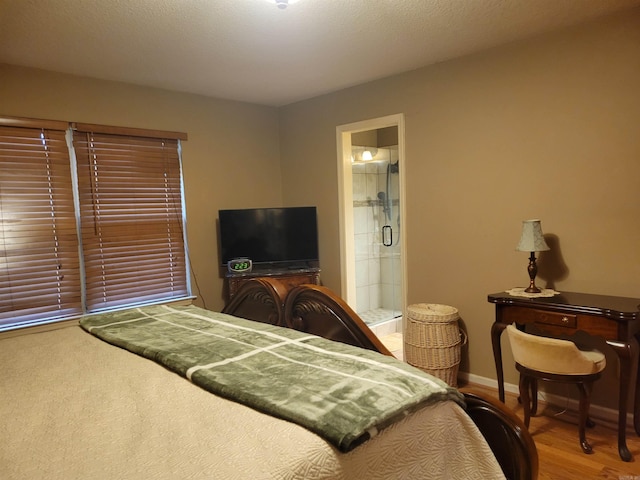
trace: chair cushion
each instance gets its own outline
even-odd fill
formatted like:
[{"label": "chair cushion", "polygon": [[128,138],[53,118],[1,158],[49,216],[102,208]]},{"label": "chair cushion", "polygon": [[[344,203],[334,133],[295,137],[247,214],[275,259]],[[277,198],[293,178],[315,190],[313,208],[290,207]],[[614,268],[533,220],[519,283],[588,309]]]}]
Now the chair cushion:
[{"label": "chair cushion", "polygon": [[597,350],[593,349],[594,350],[580,350],[580,352],[591,360],[594,364],[596,369],[595,371],[598,372],[602,371],[606,366],[606,360],[605,355],[601,352]]},{"label": "chair cushion", "polygon": [[514,358],[516,362],[530,369],[548,373],[570,375],[586,375],[600,372],[605,368],[606,364],[605,356],[597,350],[583,351],[579,350],[573,341],[551,338],[528,334],[519,330],[513,325],[508,325],[507,330]]}]

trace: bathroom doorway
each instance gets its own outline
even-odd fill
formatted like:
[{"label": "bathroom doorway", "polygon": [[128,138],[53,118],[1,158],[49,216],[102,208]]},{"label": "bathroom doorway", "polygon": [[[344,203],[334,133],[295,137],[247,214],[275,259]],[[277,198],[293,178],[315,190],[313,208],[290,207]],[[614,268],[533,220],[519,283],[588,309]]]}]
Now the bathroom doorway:
[{"label": "bathroom doorway", "polygon": [[378,335],[402,331],[402,313],[405,308],[405,288],[404,247],[405,241],[403,233],[404,213],[404,171],[403,167],[404,147],[404,127],[402,114],[385,117],[337,127],[340,194],[340,214],[342,297]]}]

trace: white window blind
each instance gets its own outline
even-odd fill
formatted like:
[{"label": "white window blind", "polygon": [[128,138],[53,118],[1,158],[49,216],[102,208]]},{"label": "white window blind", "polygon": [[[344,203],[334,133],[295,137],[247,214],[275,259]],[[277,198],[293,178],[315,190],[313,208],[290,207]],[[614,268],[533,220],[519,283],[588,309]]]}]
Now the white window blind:
[{"label": "white window blind", "polygon": [[23,326],[42,321],[66,318],[81,313],[81,295],[76,224],[68,148],[65,139],[66,122],[48,122],[47,128],[0,126],[0,330],[4,325]]}]

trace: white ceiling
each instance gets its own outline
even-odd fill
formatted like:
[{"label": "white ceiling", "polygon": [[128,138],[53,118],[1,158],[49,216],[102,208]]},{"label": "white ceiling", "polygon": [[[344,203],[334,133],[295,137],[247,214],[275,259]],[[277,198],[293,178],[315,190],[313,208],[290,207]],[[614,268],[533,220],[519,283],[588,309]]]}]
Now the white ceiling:
[{"label": "white ceiling", "polygon": [[80,75],[274,106],[280,106],[495,46],[640,4],[640,0],[303,0],[282,10],[264,0],[0,0],[0,62]]}]

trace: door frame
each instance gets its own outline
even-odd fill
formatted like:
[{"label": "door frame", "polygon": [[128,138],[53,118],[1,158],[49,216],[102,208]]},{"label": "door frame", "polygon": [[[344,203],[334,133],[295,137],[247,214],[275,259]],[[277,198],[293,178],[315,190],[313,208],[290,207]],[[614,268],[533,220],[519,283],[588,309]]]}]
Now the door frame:
[{"label": "door frame", "polygon": [[356,283],[355,260],[355,245],[353,217],[353,186],[351,153],[352,149],[351,134],[364,131],[375,130],[388,127],[397,127],[398,133],[398,158],[400,163],[399,176],[400,191],[399,195],[400,207],[400,218],[403,223],[402,232],[400,236],[402,311],[406,312],[406,288],[407,282],[406,243],[405,174],[405,130],[403,114],[394,114],[388,116],[370,119],[343,125],[336,127],[338,180],[339,205],[340,259],[341,289],[341,296],[356,311]]}]

